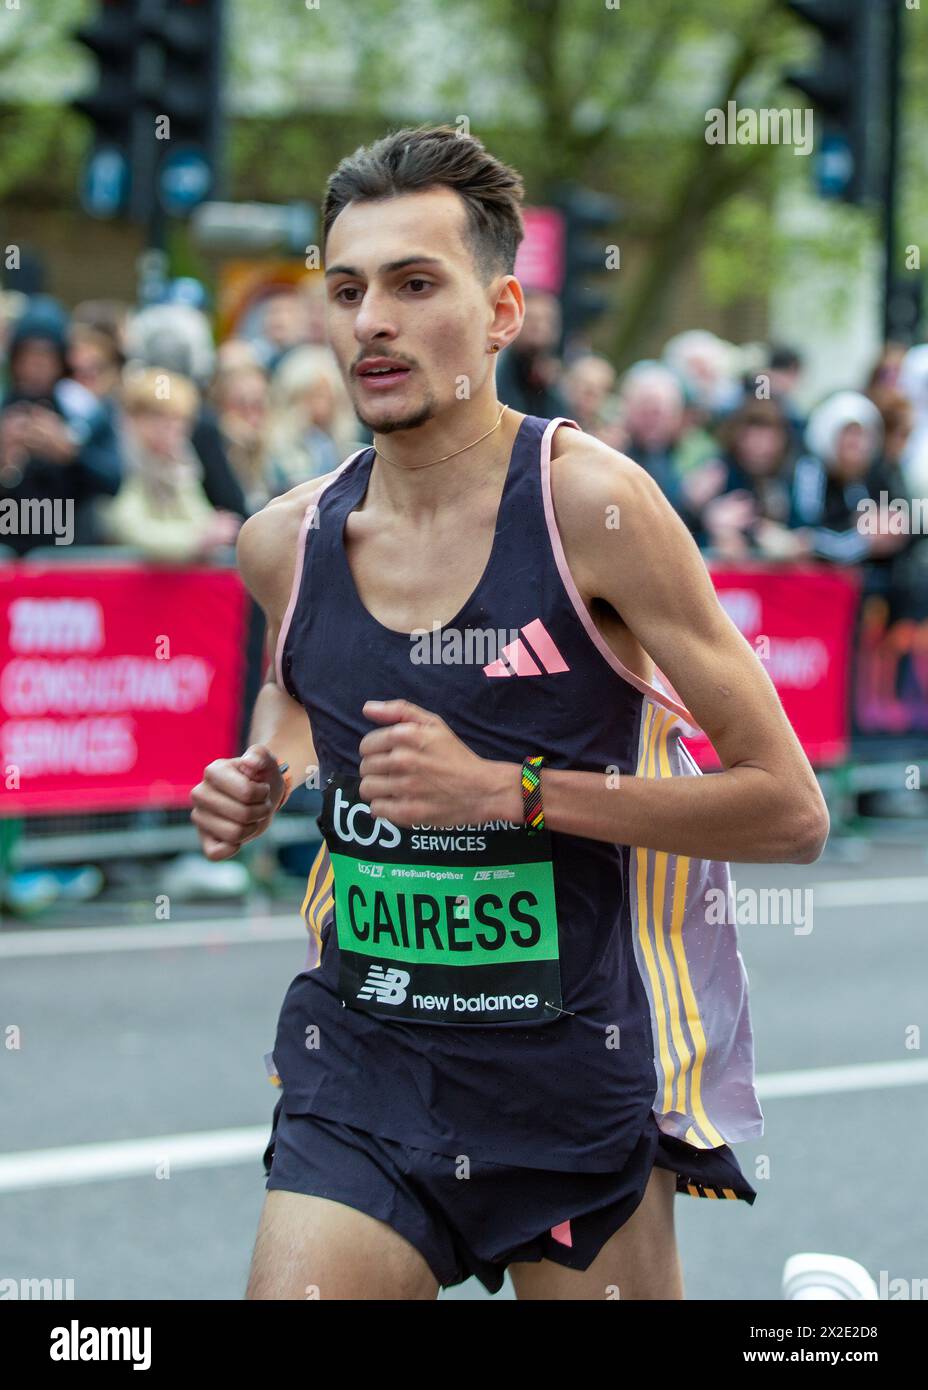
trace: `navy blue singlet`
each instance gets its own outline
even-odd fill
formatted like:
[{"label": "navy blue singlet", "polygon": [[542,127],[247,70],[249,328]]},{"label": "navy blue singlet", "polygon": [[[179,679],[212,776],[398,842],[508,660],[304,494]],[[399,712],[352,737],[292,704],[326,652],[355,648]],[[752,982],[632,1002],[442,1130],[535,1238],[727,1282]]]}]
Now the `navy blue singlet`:
[{"label": "navy blue singlet", "polygon": [[[688,882],[674,859],[596,840],[550,832],[560,952],[560,1012],[539,1020],[479,1026],[393,1021],[343,1005],[339,996],[339,947],[326,846],[314,865],[304,906],[316,959],[291,982],[282,1007],[273,1055],[288,1112],[317,1114],[432,1152],[539,1168],[597,1172],[620,1170],[640,1138],[653,1106],[663,1131],[704,1149],[760,1132],[744,975],[733,937],[715,930],[705,962],[672,937],[671,901]],[[366,699],[406,698],[435,713],[479,756],[519,763],[528,754],[543,753],[552,768],[635,775],[697,774],[677,744],[679,704],[626,672],[595,631],[570,578],[554,519],[549,477],[551,439],[560,422],[525,416],[512,449],[489,562],[472,595],[441,632],[491,629],[515,636],[493,660],[418,665],[410,659],[411,637],[383,626],[362,605],[343,546],[346,517],[363,503],[375,455],[371,447],[350,457],[306,509],[291,600],[277,650],[278,680],[308,712],[323,788],[332,778],[359,776],[359,741],[373,726],[360,712]],[[700,1020],[700,1008],[720,986],[725,992],[719,1047],[713,1052],[712,1017]],[[658,891],[668,913],[666,941],[643,906],[670,865]],[[710,938],[703,923],[699,952]]]}]

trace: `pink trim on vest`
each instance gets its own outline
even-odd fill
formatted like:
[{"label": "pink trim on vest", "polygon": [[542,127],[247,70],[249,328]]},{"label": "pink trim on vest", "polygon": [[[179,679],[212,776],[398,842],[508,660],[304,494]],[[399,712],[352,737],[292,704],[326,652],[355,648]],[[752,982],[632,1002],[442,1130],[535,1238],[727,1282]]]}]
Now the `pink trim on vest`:
[{"label": "pink trim on vest", "polygon": [[700,729],[690,712],[675,698],[676,694],[669,682],[659,671],[661,681],[672,693],[667,695],[626,668],[602,636],[581,597],[569,568],[555,518],[550,479],[551,453],[554,433],[560,424],[567,424],[579,429],[577,422],[566,417],[556,417],[549,422],[543,435],[541,451],[541,479],[545,516],[554,557],[563,585],[590,640],[616,673],[639,691],[657,702],[695,729]]},{"label": "pink trim on vest", "polygon": [[313,491],[306,506],[298,535],[295,564],[289,601],[280,629],[275,654],[275,669],[277,685],[282,692],[287,693],[283,680],[282,661],[285,641],[297,600],[304,570],[306,541],[312,518],[312,513],[322,494],[352,462],[370,446],[366,446],[352,453],[332,474],[329,478]]}]

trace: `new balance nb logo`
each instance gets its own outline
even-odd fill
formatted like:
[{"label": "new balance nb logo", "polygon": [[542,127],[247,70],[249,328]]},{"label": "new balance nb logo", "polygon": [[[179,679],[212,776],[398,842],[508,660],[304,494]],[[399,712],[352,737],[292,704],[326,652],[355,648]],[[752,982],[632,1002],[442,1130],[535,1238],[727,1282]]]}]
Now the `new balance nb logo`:
[{"label": "new balance nb logo", "polygon": [[409,972],[396,968],[385,969],[379,965],[374,965],[369,968],[367,978],[355,997],[367,1000],[373,999],[380,1004],[400,1005],[406,998],[408,986],[411,978]]},{"label": "new balance nb logo", "polygon": [[[484,674],[490,677],[533,676],[565,672],[570,669],[540,619],[535,619],[520,629],[521,636],[502,648],[502,656],[483,668]],[[530,647],[526,643],[523,638],[529,639]]]}]

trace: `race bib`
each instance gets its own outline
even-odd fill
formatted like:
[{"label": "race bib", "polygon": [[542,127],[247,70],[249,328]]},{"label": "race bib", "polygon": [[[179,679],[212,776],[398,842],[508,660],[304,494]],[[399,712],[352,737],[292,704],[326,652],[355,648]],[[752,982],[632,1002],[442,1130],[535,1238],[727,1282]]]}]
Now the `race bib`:
[{"label": "race bib", "polygon": [[385,1018],[434,1024],[492,1024],[556,1019],[561,1009],[558,933],[549,831],[530,834],[507,820],[455,827],[401,826],[374,816],[359,794],[359,778],[337,777],[326,786],[318,824],[328,846],[334,876],[335,922],[339,951],[339,992],[344,1005]]}]

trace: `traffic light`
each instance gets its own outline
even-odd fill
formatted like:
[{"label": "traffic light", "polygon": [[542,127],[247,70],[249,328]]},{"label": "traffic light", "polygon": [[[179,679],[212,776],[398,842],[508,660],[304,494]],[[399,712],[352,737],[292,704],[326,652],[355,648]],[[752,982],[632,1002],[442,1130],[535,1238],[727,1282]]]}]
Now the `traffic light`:
[{"label": "traffic light", "polygon": [[891,275],[889,279],[885,317],[885,337],[910,345],[921,341],[925,298],[923,278],[920,273],[910,272],[906,275]]},{"label": "traffic light", "polygon": [[587,327],[609,307],[610,299],[596,284],[596,278],[610,269],[608,247],[616,245],[607,233],[614,228],[622,207],[617,199],[574,183],[560,185],[552,197],[553,204],[561,209],[564,217],[564,272],[561,296],[564,338]]},{"label": "traffic light", "polygon": [[892,66],[890,59],[892,6],[900,0],[784,0],[786,7],[818,31],[823,39],[817,68],[784,74],[787,82],[807,96],[821,114],[823,126],[817,133],[819,191],[825,196],[836,197],[855,205],[879,201],[883,197],[891,98]]},{"label": "traffic light", "polygon": [[143,186],[169,214],[184,215],[209,195],[215,185],[220,123],[222,0],[139,0],[140,10],[135,112],[136,152],[141,168],[136,215],[145,216]]},{"label": "traffic light", "polygon": [[98,216],[112,216],[125,209],[128,193],[132,148],[132,115],[134,87],[137,0],[104,0],[97,18],[75,31],[74,38],[93,53],[98,65],[97,84],[92,92],[71,102],[73,107],[93,123],[93,148],[85,170],[82,200],[87,211]]},{"label": "traffic light", "polygon": [[100,12],[94,21],[76,32],[75,38],[94,52],[99,64],[98,86],[92,94],[72,103],[95,124],[94,148],[85,173],[83,200],[86,209],[97,216],[113,216],[123,212],[152,229],[163,212],[184,217],[215,189],[221,114],[221,49],[223,0],[100,0]]}]

